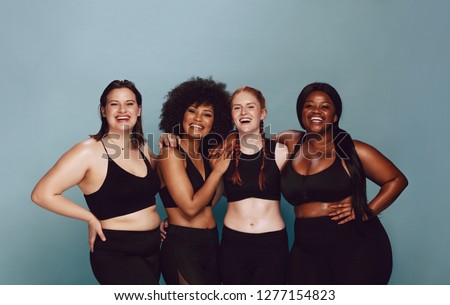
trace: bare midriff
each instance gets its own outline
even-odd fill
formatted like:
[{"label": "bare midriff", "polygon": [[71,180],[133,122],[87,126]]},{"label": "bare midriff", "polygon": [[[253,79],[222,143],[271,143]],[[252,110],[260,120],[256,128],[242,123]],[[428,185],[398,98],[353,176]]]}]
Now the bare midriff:
[{"label": "bare midriff", "polygon": [[280,209],[280,202],[277,200],[267,200],[254,197],[228,203],[227,211],[224,218],[224,225],[231,229],[241,232],[248,233],[262,233],[282,230],[285,226]]},{"label": "bare midriff", "polygon": [[333,202],[311,202],[305,203],[295,206],[294,211],[296,218],[313,218],[317,217],[330,216],[330,213],[334,212],[336,209],[332,208],[332,206],[350,200],[351,196],[342,200]]},{"label": "bare midriff", "polygon": [[106,229],[117,230],[138,231],[142,231],[151,230],[159,227],[160,222],[160,218],[155,206],[151,206],[142,210],[125,215],[112,218],[101,221],[102,228]]}]

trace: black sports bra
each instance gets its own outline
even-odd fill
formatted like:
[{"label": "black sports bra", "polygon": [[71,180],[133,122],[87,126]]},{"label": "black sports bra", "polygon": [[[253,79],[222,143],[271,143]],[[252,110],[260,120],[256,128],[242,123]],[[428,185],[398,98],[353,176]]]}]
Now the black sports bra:
[{"label": "black sports bra", "polygon": [[[178,147],[179,151],[184,157],[186,161],[186,172],[189,179],[193,187],[194,193],[198,191],[203,185],[211,172],[211,168],[208,162],[202,156],[205,173],[205,180],[192,162],[190,158],[184,150],[179,146]],[[159,193],[163,204],[165,208],[176,208],[177,205],[170,194],[166,186],[161,188]],[[212,206],[212,200],[206,205],[208,206]]]},{"label": "black sports bra", "polygon": [[259,184],[259,175],[263,156],[261,150],[251,155],[241,153],[238,165],[239,173],[242,181],[242,185],[234,184],[231,179],[235,169],[235,161],[232,160],[224,175],[224,183],[225,191],[228,201],[231,202],[237,201],[252,197],[270,200],[280,200],[281,196],[280,189],[280,171],[275,160],[275,150],[276,142],[265,138],[266,156],[263,172],[264,173],[266,182],[264,188],[260,191]]},{"label": "black sports bra", "polygon": [[294,206],[309,202],[333,202],[341,200],[348,196],[352,195],[352,184],[351,179],[344,168],[341,159],[336,156],[334,161],[331,166],[322,171],[315,174],[307,175],[303,175],[296,172],[292,165],[292,161],[297,151],[299,150],[300,144],[297,144],[295,149],[283,170],[281,174],[281,191],[284,197],[290,204]]},{"label": "black sports bra", "polygon": [[99,220],[103,220],[132,213],[146,208],[156,204],[155,194],[160,190],[160,180],[156,172],[151,166],[149,162],[142,152],[140,152],[147,169],[147,173],[145,177],[138,177],[128,172],[119,166],[109,155],[104,146],[108,159],[107,173],[102,185],[95,193],[84,195],[87,205],[92,212]]}]

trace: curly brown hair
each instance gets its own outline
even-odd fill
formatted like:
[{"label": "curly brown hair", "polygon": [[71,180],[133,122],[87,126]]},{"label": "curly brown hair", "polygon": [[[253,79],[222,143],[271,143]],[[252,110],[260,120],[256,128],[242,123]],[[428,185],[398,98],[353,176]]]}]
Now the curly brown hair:
[{"label": "curly brown hair", "polygon": [[203,104],[213,106],[214,112],[214,122],[210,133],[224,139],[232,128],[231,112],[229,103],[230,99],[230,95],[226,88],[226,84],[221,82],[214,81],[211,77],[207,78],[193,77],[188,80],[178,85],[169,92],[166,97],[167,98],[162,107],[160,118],[159,128],[164,132],[179,135],[183,133],[182,124],[185,111],[192,105],[198,106]]}]

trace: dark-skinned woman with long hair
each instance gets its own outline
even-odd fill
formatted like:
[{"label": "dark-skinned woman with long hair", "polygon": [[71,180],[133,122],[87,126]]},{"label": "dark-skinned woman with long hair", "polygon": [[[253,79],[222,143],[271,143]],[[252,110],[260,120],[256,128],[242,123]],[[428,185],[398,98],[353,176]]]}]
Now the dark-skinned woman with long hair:
[{"label": "dark-skinned woman with long hair", "polygon": [[[342,112],[342,101],[337,91],[328,83],[312,83],[303,88],[297,100],[297,111],[298,119],[305,132],[288,131],[278,135],[278,140],[287,145],[291,155],[281,174],[281,187],[283,196],[294,207],[295,219],[294,231],[295,239],[289,257],[287,280],[288,284],[314,285],[319,284],[388,284],[392,270],[392,251],[388,236],[377,215],[390,206],[406,187],[408,183],[402,172],[387,158],[375,148],[361,141],[353,140],[350,135],[339,127],[339,122]],[[371,180],[380,187],[378,193],[369,201],[366,194],[366,179]]]}]

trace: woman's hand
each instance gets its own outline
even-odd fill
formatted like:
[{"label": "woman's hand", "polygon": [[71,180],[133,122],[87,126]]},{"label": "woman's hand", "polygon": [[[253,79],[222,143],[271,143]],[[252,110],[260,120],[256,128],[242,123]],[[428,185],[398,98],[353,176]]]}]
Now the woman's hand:
[{"label": "woman's hand", "polygon": [[212,159],[211,162],[213,169],[213,171],[217,171],[218,173],[222,175],[225,173],[229,166],[231,159],[231,155],[230,155],[227,157],[225,153],[223,155],[216,159]]},{"label": "woman's hand", "polygon": [[174,134],[168,133],[162,133],[160,136],[158,143],[158,147],[161,149],[164,147],[177,147],[179,139],[179,137]]},{"label": "woman's hand", "polygon": [[338,221],[338,224],[344,224],[350,221],[355,219],[355,215],[354,211],[352,207],[351,198],[353,197],[349,196],[344,199],[338,203],[334,204],[333,204],[329,207],[334,211],[329,214],[331,218],[331,220]]},{"label": "woman's hand", "polygon": [[94,245],[97,235],[99,236],[102,241],[106,241],[106,238],[103,232],[102,227],[100,221],[96,218],[94,218],[88,221],[89,235],[89,241],[90,251],[94,253]]},{"label": "woman's hand", "polygon": [[166,229],[169,225],[167,218],[163,220],[160,224],[160,231],[161,239],[162,243],[166,238],[166,234],[167,235]]}]

